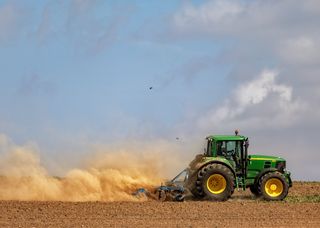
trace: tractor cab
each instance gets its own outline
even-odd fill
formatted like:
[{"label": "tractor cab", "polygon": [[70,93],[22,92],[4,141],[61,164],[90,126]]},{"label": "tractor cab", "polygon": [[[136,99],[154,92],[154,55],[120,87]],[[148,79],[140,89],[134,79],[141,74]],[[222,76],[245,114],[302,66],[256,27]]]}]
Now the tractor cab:
[{"label": "tractor cab", "polygon": [[207,143],[206,153],[204,155],[207,157],[215,157],[228,160],[230,164],[232,169],[237,173],[241,173],[245,174],[246,169],[249,143],[248,137],[237,135],[214,135],[206,137]]}]

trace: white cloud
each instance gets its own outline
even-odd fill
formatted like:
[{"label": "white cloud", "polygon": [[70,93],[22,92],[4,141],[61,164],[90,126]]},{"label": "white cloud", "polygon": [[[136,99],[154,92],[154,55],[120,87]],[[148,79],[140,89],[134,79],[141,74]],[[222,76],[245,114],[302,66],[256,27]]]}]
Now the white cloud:
[{"label": "white cloud", "polygon": [[[299,101],[292,98],[292,87],[283,84],[279,84],[276,80],[279,74],[275,71],[269,70],[264,70],[257,77],[250,81],[242,84],[237,87],[224,102],[220,107],[211,109],[208,113],[201,117],[198,123],[201,128],[215,127],[220,128],[220,126],[231,126],[246,125],[246,129],[255,128],[261,126],[261,124],[266,126],[265,122],[268,121],[269,127],[278,126],[285,126],[293,124],[296,119],[298,113],[304,109],[304,107]],[[247,124],[251,122],[256,124],[255,125]],[[257,113],[257,115],[252,115],[252,113]]]},{"label": "white cloud", "polygon": [[197,24],[208,26],[210,28],[212,24],[217,23],[221,23],[222,21],[230,19],[231,17],[235,17],[239,15],[244,9],[242,5],[234,1],[224,0],[219,0],[215,1],[210,1],[207,3],[202,5],[198,8],[196,8],[192,5],[188,4],[184,5],[184,9],[177,13],[174,17],[175,22],[178,27],[185,28],[191,25],[191,26]]},{"label": "white cloud", "polygon": [[[218,0],[209,0],[200,5],[186,4],[173,15],[172,20],[173,30],[177,34],[197,36],[209,36],[215,39],[230,40],[237,42],[245,42],[248,46],[246,48],[253,47],[249,45],[261,45],[267,48],[279,48],[286,41],[292,39],[313,37],[315,42],[319,41],[319,29],[318,22],[320,17],[319,10],[319,2],[310,0],[302,1],[295,0],[273,1],[266,1]],[[304,40],[298,40],[299,43]]]},{"label": "white cloud", "polygon": [[257,79],[240,86],[236,94],[236,99],[238,104],[243,108],[249,105],[259,104],[272,92],[277,93],[280,100],[290,102],[292,94],[292,88],[284,85],[276,84],[275,79],[278,75],[278,73],[274,71],[264,70]]}]

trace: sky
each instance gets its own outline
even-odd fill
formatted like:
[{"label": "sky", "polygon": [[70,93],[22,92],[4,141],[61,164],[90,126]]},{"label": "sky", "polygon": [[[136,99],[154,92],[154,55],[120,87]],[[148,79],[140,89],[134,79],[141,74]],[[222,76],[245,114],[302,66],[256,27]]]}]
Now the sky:
[{"label": "sky", "polygon": [[284,0],[280,1],[244,0],[167,0],[163,1],[123,0],[116,1],[88,0],[50,0],[36,1],[0,0],[0,134],[19,145],[30,143],[35,144],[44,160],[52,160],[62,166],[86,153],[91,145],[134,141],[152,142],[162,140],[174,145],[179,144],[183,150],[181,156],[191,157],[202,150],[202,139],[209,134],[233,134],[234,129],[240,128],[240,133],[250,138],[250,153],[284,156],[295,180],[319,180],[320,141],[318,137],[320,130],[320,29],[320,2],[316,0]]}]

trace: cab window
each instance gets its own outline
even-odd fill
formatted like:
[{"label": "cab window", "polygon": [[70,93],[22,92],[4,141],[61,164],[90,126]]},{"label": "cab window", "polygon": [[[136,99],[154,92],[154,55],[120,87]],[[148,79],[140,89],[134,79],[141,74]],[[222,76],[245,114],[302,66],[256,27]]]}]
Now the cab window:
[{"label": "cab window", "polygon": [[239,149],[240,151],[241,146],[240,141],[219,141],[221,142],[217,142],[217,156],[223,156],[232,155],[239,156],[240,152]]},{"label": "cab window", "polygon": [[226,152],[226,142],[224,141],[219,141],[221,142],[217,142],[217,156],[224,156]]}]

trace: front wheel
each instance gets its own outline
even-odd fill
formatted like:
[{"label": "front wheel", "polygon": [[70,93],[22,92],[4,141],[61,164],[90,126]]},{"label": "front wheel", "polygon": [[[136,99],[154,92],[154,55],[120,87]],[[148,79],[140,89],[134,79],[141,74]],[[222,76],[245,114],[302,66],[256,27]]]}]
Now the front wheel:
[{"label": "front wheel", "polygon": [[264,199],[269,200],[282,200],[287,196],[288,192],[289,186],[284,176],[279,172],[272,172],[266,174],[260,178],[259,183],[259,188],[258,188],[262,195]]}]

